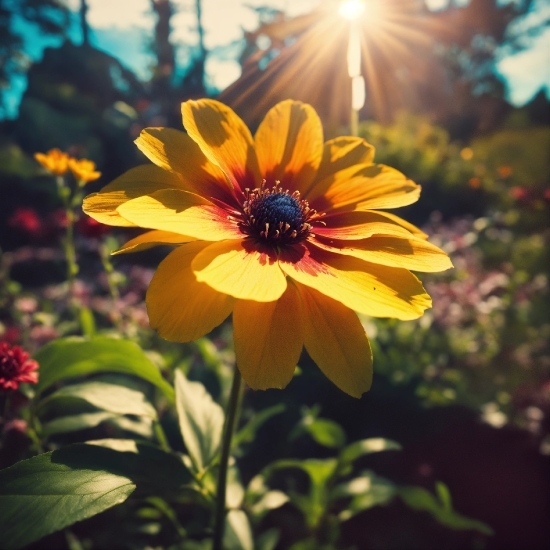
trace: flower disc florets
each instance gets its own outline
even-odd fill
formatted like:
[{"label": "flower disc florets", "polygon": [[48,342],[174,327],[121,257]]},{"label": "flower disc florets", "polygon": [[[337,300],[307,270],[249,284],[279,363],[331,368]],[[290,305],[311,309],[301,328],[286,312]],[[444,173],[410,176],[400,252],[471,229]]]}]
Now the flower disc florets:
[{"label": "flower disc florets", "polygon": [[245,189],[244,195],[243,212],[238,223],[240,230],[245,234],[257,238],[262,241],[276,246],[286,244],[291,244],[299,242],[311,235],[312,223],[318,221],[322,215],[310,208],[308,202],[301,199],[299,191],[290,192],[281,188],[278,181],[271,189],[265,187],[266,180],[263,180],[261,186],[253,190]]}]

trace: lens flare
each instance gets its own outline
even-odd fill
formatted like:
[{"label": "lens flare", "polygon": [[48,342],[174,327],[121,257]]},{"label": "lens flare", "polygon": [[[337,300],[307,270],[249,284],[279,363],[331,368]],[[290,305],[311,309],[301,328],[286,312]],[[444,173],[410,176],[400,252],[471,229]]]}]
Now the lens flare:
[{"label": "lens flare", "polygon": [[351,21],[361,16],[365,11],[366,6],[364,0],[343,0],[340,4],[338,12],[341,16]]}]

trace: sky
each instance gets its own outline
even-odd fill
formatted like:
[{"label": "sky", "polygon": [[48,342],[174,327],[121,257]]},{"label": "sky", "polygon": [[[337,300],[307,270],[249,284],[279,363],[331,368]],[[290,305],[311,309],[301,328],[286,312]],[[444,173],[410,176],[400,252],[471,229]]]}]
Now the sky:
[{"label": "sky", "polygon": [[[150,10],[150,0],[89,0],[88,21],[92,29],[91,40],[93,45],[116,57],[143,79],[147,78],[152,59],[146,51],[145,41],[152,35],[155,19]],[[206,71],[209,85],[214,88],[223,89],[240,76],[240,64],[234,59],[221,59],[216,53],[216,48],[241,40],[244,30],[254,30],[258,25],[257,13],[245,6],[270,6],[284,10],[290,15],[306,13],[319,4],[320,0],[202,0],[206,48],[213,53],[207,58]],[[510,56],[506,51],[500,51],[497,63],[498,70],[505,79],[508,89],[507,100],[518,106],[525,104],[545,85],[550,96],[550,28],[548,28],[525,50]],[[178,49],[180,66],[185,66],[190,50],[183,45],[197,43],[196,22],[194,11],[195,0],[172,0],[178,13],[171,20],[173,30],[170,38],[174,44],[183,46]],[[15,116],[20,97],[26,86],[25,78],[21,78],[14,83],[9,105],[11,116]],[[56,45],[55,41],[42,39],[30,44],[28,53],[33,60],[39,60],[46,45]],[[445,8],[450,0],[425,0],[429,8],[435,10]],[[538,0],[538,14],[550,9],[550,1]],[[80,4],[80,0],[68,0],[69,5],[76,11]]]}]

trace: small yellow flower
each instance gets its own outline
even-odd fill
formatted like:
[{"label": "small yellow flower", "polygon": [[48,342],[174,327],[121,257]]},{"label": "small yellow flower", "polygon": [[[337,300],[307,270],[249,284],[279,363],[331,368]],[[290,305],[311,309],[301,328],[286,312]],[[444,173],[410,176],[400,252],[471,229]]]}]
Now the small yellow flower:
[{"label": "small yellow flower", "polygon": [[372,353],[366,333],[354,310],[374,317],[391,317],[405,320],[419,318],[432,301],[411,270],[430,272],[446,270],[453,265],[443,251],[426,241],[427,235],[411,224],[383,210],[405,206],[417,201],[421,188],[395,169],[373,163],[374,148],[359,137],[339,137],[323,144],[322,124],[313,108],[298,101],[283,101],[268,112],[253,138],[243,121],[230,108],[214,100],[187,101],[181,106],[186,134],[169,128],[144,129],[135,144],[155,164],[135,167],[83,202],[85,212],[100,222],[117,226],[138,226],[151,229],[123,246],[118,252],[130,252],[161,244],[177,246],[157,268],[146,297],[150,325],[169,341],[188,342],[206,334],[232,314],[237,365],[248,385],[255,389],[281,388],[290,383],[303,346],[330,381],[356,398],[369,389],[372,381]]},{"label": "small yellow flower", "polygon": [[101,172],[95,170],[96,168],[95,164],[92,160],[84,159],[78,160],[70,157],[68,164],[69,168],[78,182],[88,183],[97,179],[101,176]]},{"label": "small yellow flower", "polygon": [[69,156],[58,148],[54,148],[45,153],[35,153],[34,158],[46,169],[53,174],[59,176],[63,175],[68,171]]}]

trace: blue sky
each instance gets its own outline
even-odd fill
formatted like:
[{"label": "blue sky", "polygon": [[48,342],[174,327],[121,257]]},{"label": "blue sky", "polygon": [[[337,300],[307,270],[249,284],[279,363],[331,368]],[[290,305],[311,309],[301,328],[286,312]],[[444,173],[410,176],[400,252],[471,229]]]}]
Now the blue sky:
[{"label": "blue sky", "polygon": [[[94,45],[118,58],[143,79],[148,78],[148,68],[152,61],[145,47],[145,39],[153,33],[154,19],[150,10],[150,0],[88,0],[89,8],[88,19],[93,31],[91,40]],[[258,26],[257,14],[245,5],[267,5],[283,9],[291,15],[304,13],[319,4],[319,0],[207,0],[202,0],[206,48],[211,51],[242,38],[243,29],[252,30]],[[507,84],[507,99],[518,106],[527,102],[545,85],[550,96],[550,27],[544,32],[534,39],[527,49],[510,56],[505,49],[498,52],[497,67]],[[197,34],[195,29],[194,0],[172,0],[178,12],[172,19],[173,31],[171,37],[173,43],[183,45],[179,48],[180,64],[185,66],[189,49],[182,46],[197,43]],[[207,61],[206,70],[210,85],[221,90],[240,76],[240,66],[235,59],[221,59],[215,55],[210,55]],[[19,78],[13,84],[9,100],[10,116],[16,116],[18,103],[26,85],[25,78]],[[55,41],[42,39],[28,42],[28,54],[34,61],[39,60],[46,45],[56,45]],[[550,1],[538,0],[536,12],[531,17],[535,19],[550,11]],[[424,0],[432,10],[445,7],[449,0]],[[69,5],[75,10],[79,7],[79,0],[68,0]]]}]

